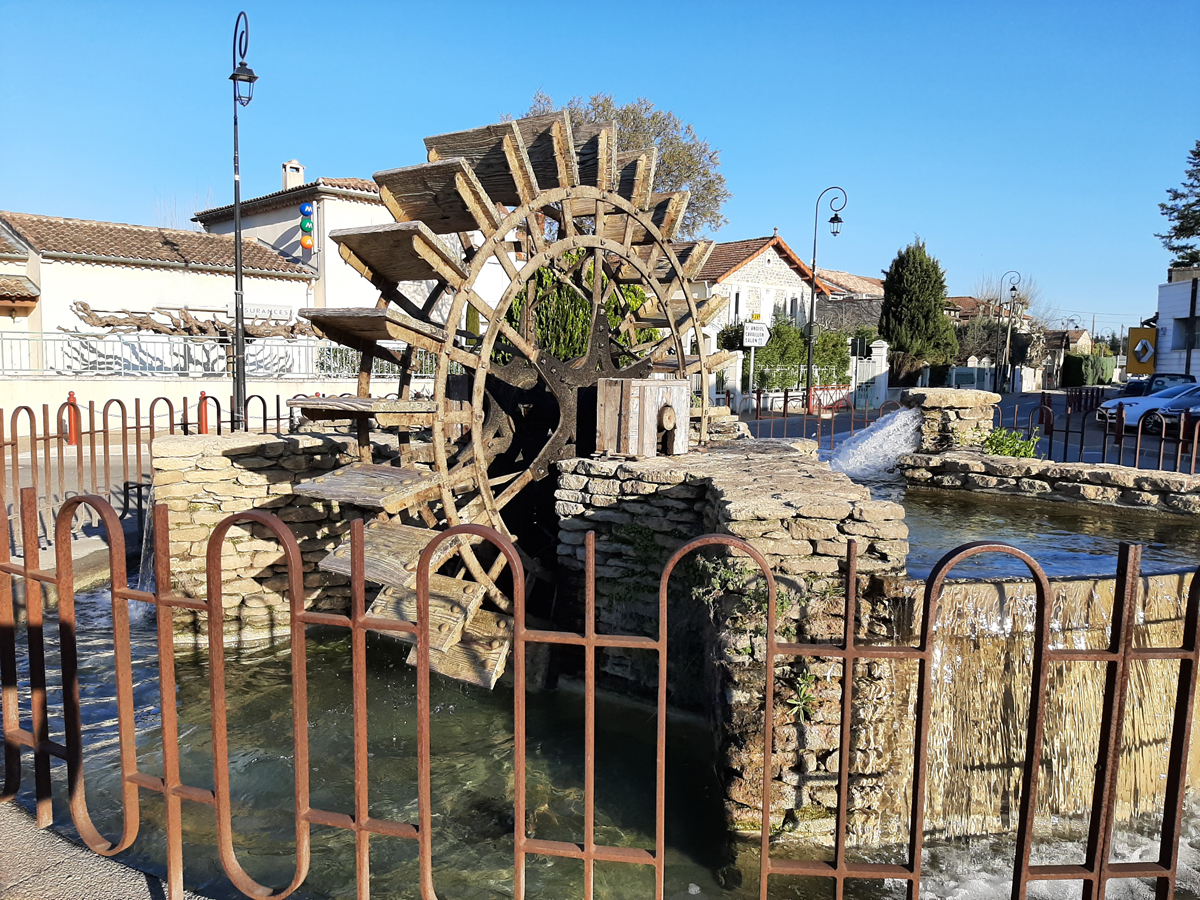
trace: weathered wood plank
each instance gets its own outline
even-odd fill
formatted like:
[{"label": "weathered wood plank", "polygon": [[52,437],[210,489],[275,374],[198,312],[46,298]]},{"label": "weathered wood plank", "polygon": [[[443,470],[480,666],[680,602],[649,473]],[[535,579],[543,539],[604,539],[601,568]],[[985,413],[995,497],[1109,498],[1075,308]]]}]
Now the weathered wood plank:
[{"label": "weathered wood plank", "polygon": [[380,509],[392,515],[419,502],[433,499],[440,495],[441,475],[435,472],[364,463],[359,463],[338,469],[312,479],[296,483],[293,487],[293,493],[310,498],[333,502],[345,503],[364,508]]},{"label": "weathered wood plank", "polygon": [[[457,157],[466,160],[473,170],[479,182],[494,201],[513,207],[521,205],[523,189],[530,185],[521,183],[528,172],[533,172],[521,131],[516,122],[510,121],[463,131],[426,137],[425,144],[431,160]],[[510,154],[515,156],[518,168],[515,173],[512,168]],[[505,138],[511,142],[506,153]]]},{"label": "weathered wood plank", "polygon": [[613,149],[615,126],[613,122],[595,123],[585,123],[573,122],[572,127],[575,155],[578,161],[578,173],[579,183],[606,189],[613,183],[615,160]]},{"label": "weathered wood plank", "polygon": [[[643,210],[643,216],[648,217],[660,232],[665,240],[672,240],[677,232],[687,205],[689,194],[686,190],[652,195],[649,206]],[[623,242],[626,237],[626,217],[613,216],[607,222],[604,236],[611,241]],[[654,239],[646,228],[635,224],[629,246],[640,246],[652,243]]]},{"label": "weathered wood plank", "polygon": [[436,401],[428,400],[407,400],[388,398],[356,397],[298,397],[286,400],[286,405],[291,408],[343,411],[350,413],[376,413],[381,412],[404,413],[434,413],[438,407]]},{"label": "weathered wood plank", "polygon": [[[368,581],[397,588],[408,588],[415,583],[415,571],[421,552],[439,533],[432,529],[404,525],[394,522],[375,521],[368,524],[364,537],[365,576]],[[348,539],[317,565],[321,570],[350,575],[350,543]],[[461,546],[462,538],[457,536],[440,544],[433,560],[433,570],[438,568]]]},{"label": "weathered wood plank", "polygon": [[446,331],[439,326],[416,320],[392,308],[378,309],[374,308],[348,309],[318,308],[301,309],[299,315],[309,320],[315,328],[331,339],[346,343],[341,340],[342,336],[358,341],[368,341],[372,342],[396,340],[436,352],[442,349],[446,341]]},{"label": "weathered wood plank", "polygon": [[[527,155],[538,184],[542,190],[558,187],[569,187],[578,183],[578,175],[573,150],[572,124],[568,113],[564,110],[556,113],[519,119],[515,122],[527,151]],[[570,151],[560,155],[560,148]]]},{"label": "weathered wood plank", "polygon": [[461,196],[458,183],[459,176],[475,183],[480,194],[486,194],[466,159],[452,158],[375,173],[374,179],[380,186],[381,199],[399,222],[422,220],[435,235],[476,230],[479,226]]},{"label": "weathered wood plank", "polygon": [[[465,626],[477,613],[486,594],[485,588],[480,584],[433,573],[430,580],[430,646],[433,651],[445,651],[460,641]],[[387,587],[380,592],[370,609],[370,614],[379,617],[416,623],[418,606],[415,588],[405,589]],[[406,642],[415,642],[415,635],[402,632],[392,635]]]},{"label": "weathered wood plank", "polygon": [[[442,652],[430,650],[430,668],[442,675],[489,689],[493,688],[504,671],[512,641],[512,618],[486,610],[479,610],[465,627],[460,642]],[[417,665],[417,648],[414,646],[407,659],[410,665]]]},{"label": "weathered wood plank", "polygon": [[639,208],[648,207],[652,191],[657,159],[657,148],[649,147],[644,149],[620,152],[615,156],[616,171],[615,190]]},{"label": "weathered wood plank", "polygon": [[[709,371],[714,371],[728,364],[734,357],[734,352],[721,350],[707,355],[705,361]],[[680,368],[677,358],[669,356],[655,362],[653,366],[653,371],[661,373],[678,373]],[[690,375],[695,374],[700,371],[700,360],[698,356],[689,356],[685,357],[685,374]]]},{"label": "weathered wood plank", "polygon": [[469,275],[459,255],[447,245],[422,222],[408,221],[330,231],[330,238],[339,245],[343,259],[350,252],[371,272],[394,284],[407,281],[444,280],[457,289]]}]

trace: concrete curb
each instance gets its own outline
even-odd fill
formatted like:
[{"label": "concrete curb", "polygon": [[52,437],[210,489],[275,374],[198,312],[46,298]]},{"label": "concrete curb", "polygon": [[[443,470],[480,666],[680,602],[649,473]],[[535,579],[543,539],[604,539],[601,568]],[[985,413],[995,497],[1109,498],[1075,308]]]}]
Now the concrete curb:
[{"label": "concrete curb", "polygon": [[[38,829],[31,814],[14,802],[0,804],[0,894],[6,900],[140,900],[166,900],[166,887],[159,879],[109,858],[103,857],[49,829]],[[205,900],[198,895],[185,891],[187,900]]]}]

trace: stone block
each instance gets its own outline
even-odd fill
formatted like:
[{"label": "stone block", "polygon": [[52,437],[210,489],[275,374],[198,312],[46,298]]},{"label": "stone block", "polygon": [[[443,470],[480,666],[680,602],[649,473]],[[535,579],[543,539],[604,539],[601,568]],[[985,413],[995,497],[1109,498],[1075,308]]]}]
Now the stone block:
[{"label": "stone block", "polygon": [[902,520],[905,516],[905,510],[901,504],[889,501],[872,500],[856,502],[853,512],[853,518],[860,521],[869,522],[876,522],[892,520]]},{"label": "stone block", "polygon": [[152,462],[154,470],[159,471],[171,471],[188,470],[196,468],[197,455],[189,457],[155,457]]},{"label": "stone block", "polygon": [[1162,495],[1156,492],[1133,490],[1123,490],[1120,495],[1120,500],[1125,503],[1135,506],[1146,507],[1156,507],[1160,505],[1162,501]]},{"label": "stone block", "polygon": [[1200,494],[1188,493],[1171,493],[1163,496],[1163,503],[1167,508],[1194,515],[1200,514]]},{"label": "stone block", "polygon": [[859,538],[869,538],[883,540],[905,540],[908,536],[908,527],[901,522],[864,523],[853,521],[841,523],[840,528],[843,533]]},{"label": "stone block", "polygon": [[983,474],[976,474],[972,473],[965,476],[965,482],[968,487],[983,489],[1012,489],[1017,487],[1017,479],[1001,477]]},{"label": "stone block", "polygon": [[583,490],[588,483],[588,477],[569,473],[559,475],[558,482],[559,488],[566,490]]},{"label": "stone block", "polygon": [[584,504],[564,501],[557,501],[554,506],[555,512],[560,518],[564,518],[583,514],[586,510]]},{"label": "stone block", "polygon": [[1118,488],[1092,484],[1062,481],[1058,481],[1053,485],[1055,493],[1065,498],[1070,499],[1084,500],[1094,502],[1115,502],[1121,494]]},{"label": "stone block", "polygon": [[813,544],[806,540],[769,540],[764,538],[750,539],[751,545],[765,555],[776,555],[784,557],[800,557],[812,555],[813,550]]},{"label": "stone block", "polygon": [[1038,494],[1049,493],[1052,489],[1050,485],[1046,482],[1031,478],[1021,478],[1017,480],[1017,486],[1020,491],[1025,493]]},{"label": "stone block", "polygon": [[581,503],[585,502],[585,495],[579,491],[558,489],[553,493],[556,500],[566,501],[576,503]]},{"label": "stone block", "polygon": [[[838,525],[836,521],[825,519],[802,519],[798,518],[786,521],[786,526],[789,534],[793,539],[814,541],[819,540],[835,540],[839,534]],[[730,530],[734,523],[730,523]]]},{"label": "stone block", "polygon": [[225,456],[219,455],[206,455],[199,457],[196,461],[196,467],[205,470],[214,470],[233,467],[233,463],[231,459]]},{"label": "stone block", "polygon": [[230,468],[225,469],[205,470],[198,469],[186,473],[184,481],[195,484],[208,484],[234,481],[238,474],[237,470]]},{"label": "stone block", "polygon": [[934,476],[931,481],[934,486],[946,488],[961,488],[965,482],[965,476],[961,474],[946,474]]}]

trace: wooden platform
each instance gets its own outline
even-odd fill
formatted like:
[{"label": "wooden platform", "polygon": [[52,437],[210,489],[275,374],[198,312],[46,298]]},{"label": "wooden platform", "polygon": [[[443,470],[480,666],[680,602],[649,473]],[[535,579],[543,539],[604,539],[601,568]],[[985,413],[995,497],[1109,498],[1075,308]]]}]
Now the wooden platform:
[{"label": "wooden platform", "polygon": [[452,283],[460,284],[468,277],[459,255],[421,221],[391,223],[330,231],[329,237],[339,245],[342,257],[355,266],[352,256],[372,273],[393,285],[404,281],[433,280],[444,277]]},{"label": "wooden platform", "polygon": [[[479,610],[464,628],[461,640],[444,651],[430,650],[430,668],[439,674],[489,689],[493,688],[503,673],[512,643],[513,621],[511,617],[485,610]],[[406,661],[411,665],[417,665],[417,650],[414,646]]]},{"label": "wooden platform", "polygon": [[[416,568],[421,553],[428,543],[442,533],[431,529],[390,522],[374,521],[365,528],[364,543],[365,577],[368,581],[386,586],[404,589],[410,588],[414,583]],[[351,575],[350,543],[348,539],[318,564],[319,569],[347,575]],[[440,544],[432,563],[434,571],[453,555],[462,542],[462,536],[456,536]]]},{"label": "wooden platform", "polygon": [[434,499],[440,495],[441,476],[436,472],[367,463],[359,463],[338,469],[309,480],[296,483],[293,487],[293,494],[319,500],[343,503],[370,509],[380,509],[393,515],[419,502]]},{"label": "wooden platform", "polygon": [[331,309],[327,308],[307,308],[300,310],[299,315],[309,320],[315,328],[330,339],[354,348],[383,341],[400,341],[435,352],[442,350],[446,340],[446,332],[442,327],[418,321],[392,308]]},{"label": "wooden platform", "polygon": [[[478,613],[486,592],[481,584],[435,574],[430,579],[430,646],[434,651],[445,652],[462,638],[464,628]],[[370,608],[370,615],[417,623],[417,598],[415,589],[388,588],[382,590]],[[398,633],[394,635],[404,641],[415,642],[415,636],[407,633]]]},{"label": "wooden platform", "polygon": [[362,416],[373,416],[381,426],[428,427],[432,425],[438,408],[437,402],[430,400],[408,400],[350,397],[299,397],[286,401],[289,408],[299,409],[304,416],[313,420],[352,419]]}]

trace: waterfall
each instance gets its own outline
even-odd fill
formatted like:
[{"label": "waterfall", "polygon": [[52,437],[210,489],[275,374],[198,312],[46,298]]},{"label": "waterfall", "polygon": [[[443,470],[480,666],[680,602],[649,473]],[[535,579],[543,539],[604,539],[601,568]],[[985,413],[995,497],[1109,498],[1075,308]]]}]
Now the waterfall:
[{"label": "waterfall", "polygon": [[154,531],[153,527],[154,493],[153,484],[149,489],[145,508],[146,512],[142,530],[142,544],[138,568],[137,589],[149,591],[154,591]]},{"label": "waterfall", "polygon": [[882,480],[894,466],[899,456],[916,451],[919,446],[923,413],[918,409],[901,409],[879,418],[874,424],[844,441],[828,459],[831,468],[859,481]]}]

